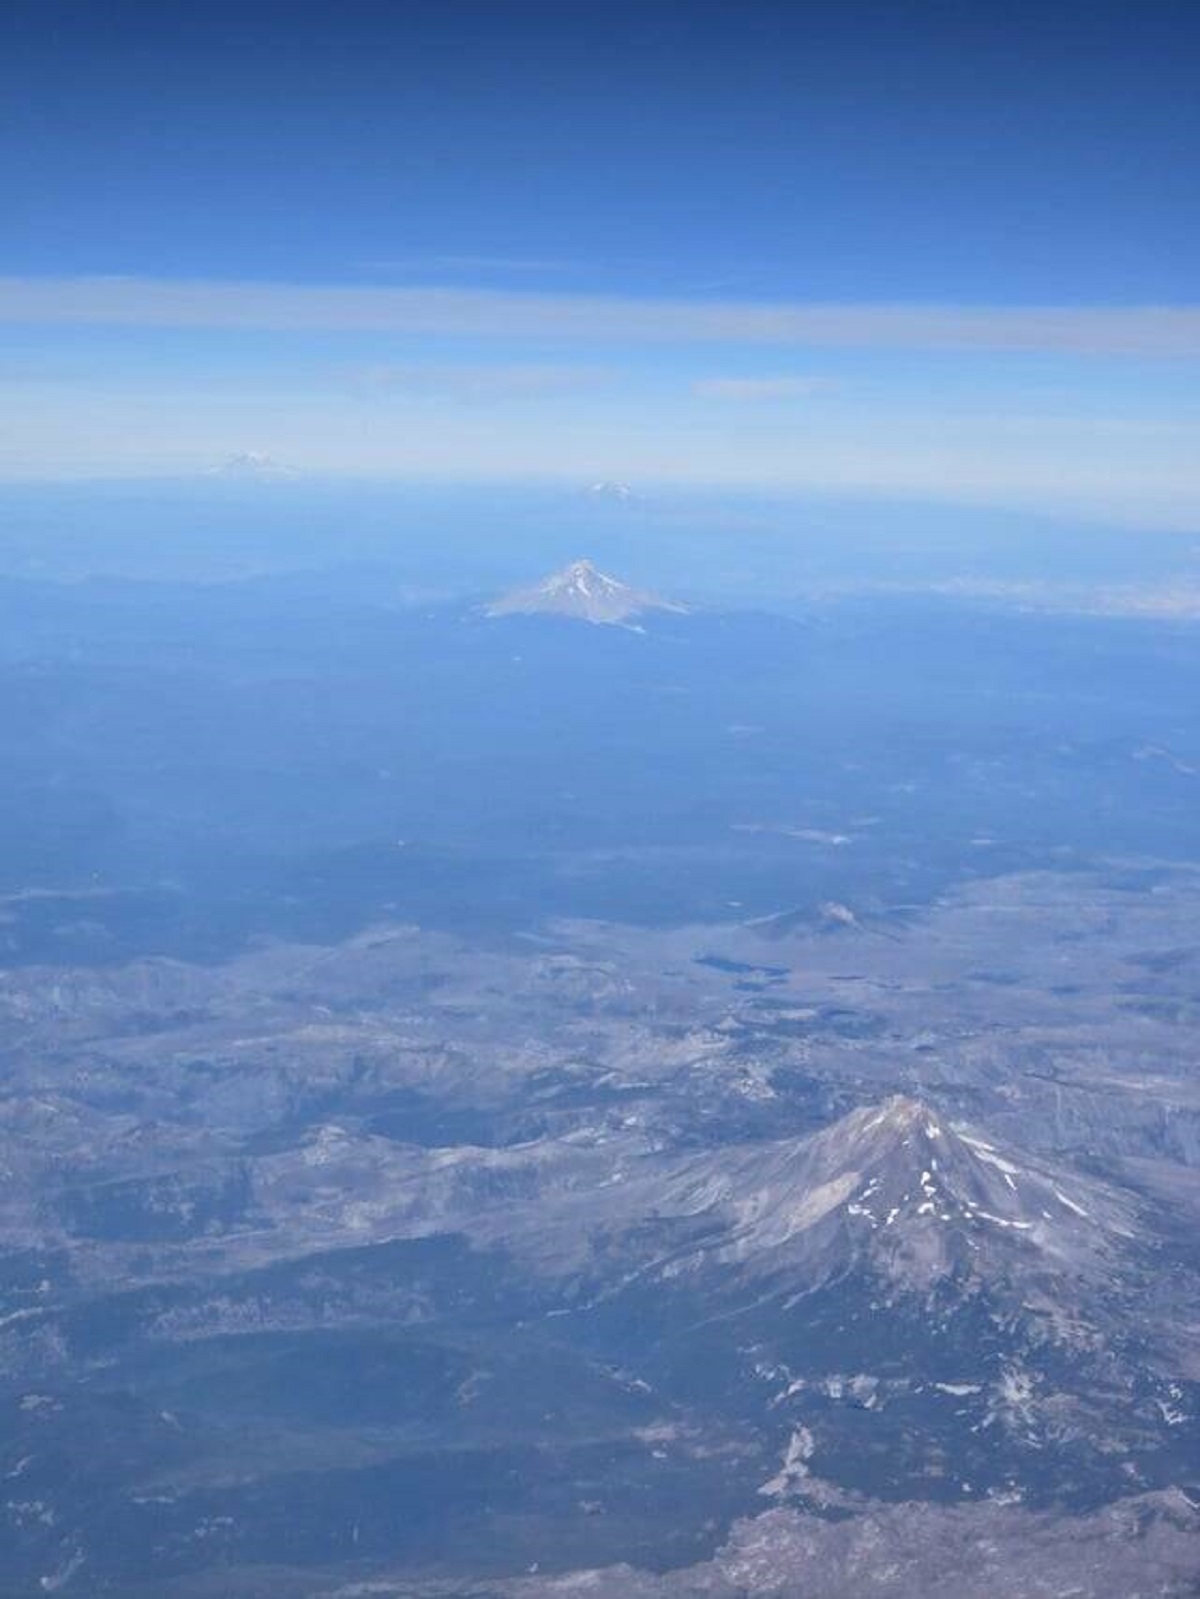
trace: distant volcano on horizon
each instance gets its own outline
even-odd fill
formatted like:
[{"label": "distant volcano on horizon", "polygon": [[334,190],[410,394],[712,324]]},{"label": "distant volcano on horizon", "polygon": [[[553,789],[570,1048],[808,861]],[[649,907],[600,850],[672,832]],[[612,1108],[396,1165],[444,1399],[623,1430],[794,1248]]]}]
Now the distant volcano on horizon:
[{"label": "distant volcano on horizon", "polygon": [[293,479],[301,475],[295,468],[280,462],[266,453],[252,450],[235,452],[222,461],[206,469],[205,476],[231,479],[265,481]]}]

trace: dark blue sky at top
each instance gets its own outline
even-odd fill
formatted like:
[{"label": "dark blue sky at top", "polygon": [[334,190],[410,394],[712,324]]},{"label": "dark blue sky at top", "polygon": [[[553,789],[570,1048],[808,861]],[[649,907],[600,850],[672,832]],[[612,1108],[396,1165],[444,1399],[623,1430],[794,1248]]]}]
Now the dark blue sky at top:
[{"label": "dark blue sky at top", "polygon": [[0,273],[109,273],[305,281],[482,283],[723,297],[1091,303],[1193,300],[1200,238],[1200,6],[1193,4],[954,4],[654,3],[462,3],[458,0],[273,4],[10,0],[1,26],[4,214]]}]

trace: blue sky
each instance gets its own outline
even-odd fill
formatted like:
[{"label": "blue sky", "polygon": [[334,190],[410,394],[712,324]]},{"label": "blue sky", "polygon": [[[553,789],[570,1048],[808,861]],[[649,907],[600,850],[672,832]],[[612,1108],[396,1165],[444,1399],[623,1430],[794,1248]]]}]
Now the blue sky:
[{"label": "blue sky", "polygon": [[0,244],[0,472],[11,478],[180,474],[251,448],[313,471],[460,479],[591,478],[912,496],[1090,514],[1130,525],[1200,527],[1200,95],[1200,12],[1192,5],[779,4],[772,0],[622,4],[457,3],[172,5],[11,0],[1,27],[4,217]]}]

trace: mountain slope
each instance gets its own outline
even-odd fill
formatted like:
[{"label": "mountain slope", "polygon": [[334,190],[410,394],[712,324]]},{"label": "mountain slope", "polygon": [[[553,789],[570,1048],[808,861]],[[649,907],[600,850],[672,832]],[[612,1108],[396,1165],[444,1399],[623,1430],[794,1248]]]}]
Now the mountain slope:
[{"label": "mountain slope", "polygon": [[1145,1313],[1159,1245],[1151,1220],[1124,1191],[998,1146],[903,1096],[853,1112],[805,1141],[721,1149],[589,1196],[589,1217],[569,1199],[556,1224],[561,1242],[587,1235],[588,1259],[576,1252],[575,1314],[586,1333],[678,1402],[756,1418],[760,1437],[779,1436],[778,1468],[761,1481],[759,1495],[780,1503],[839,1504],[864,1491],[885,1500],[990,1497],[1089,1508],[1123,1492],[1163,1488],[1187,1473],[1198,1440],[1197,1385],[1172,1342],[1179,1325],[1194,1326],[1198,1291],[1193,1274],[1178,1275],[1172,1327]]},{"label": "mountain slope", "polygon": [[554,573],[535,586],[513,591],[487,606],[487,614],[493,617],[512,615],[548,615],[565,617],[597,624],[618,624],[650,611],[683,612],[686,608],[630,586],[598,570],[590,560],[581,559]]},{"label": "mountain slope", "polygon": [[1002,1150],[978,1132],[952,1123],[915,1099],[899,1096],[855,1111],[807,1139],[723,1147],[681,1160],[631,1152],[607,1184],[539,1211],[536,1234],[525,1235],[520,1216],[490,1218],[484,1228],[494,1239],[502,1228],[516,1228],[509,1240],[555,1271],[585,1268],[602,1276],[620,1260],[641,1279],[696,1285],[724,1300],[755,1299],[772,1282],[786,1303],[855,1274],[870,1279],[880,1300],[994,1296],[1056,1319],[1059,1333],[1069,1340],[1082,1306],[1111,1302],[1113,1282],[1147,1246],[1147,1233],[1129,1194],[1026,1155]]},{"label": "mountain slope", "polygon": [[1047,1276],[1101,1282],[1114,1255],[1136,1236],[1136,1218],[1126,1197],[1021,1155],[1003,1153],[979,1134],[951,1124],[918,1101],[897,1095],[881,1105],[857,1110],[803,1143],[705,1158],[671,1184],[672,1200],[683,1208],[716,1209],[726,1224],[715,1250],[718,1259],[774,1269],[783,1263],[806,1281],[843,1273],[850,1265],[866,1266],[896,1288],[926,1293],[951,1276],[968,1286],[1020,1278],[1027,1298],[1033,1282]]}]

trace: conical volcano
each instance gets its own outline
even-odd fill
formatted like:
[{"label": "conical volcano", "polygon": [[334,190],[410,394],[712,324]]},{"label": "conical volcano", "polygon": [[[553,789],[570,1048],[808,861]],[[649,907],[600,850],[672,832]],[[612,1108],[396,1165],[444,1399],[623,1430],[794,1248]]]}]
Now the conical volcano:
[{"label": "conical volcano", "polygon": [[487,606],[487,614],[494,617],[510,615],[544,615],[565,617],[597,624],[619,624],[651,611],[683,612],[686,608],[629,585],[600,571],[590,560],[580,559],[553,573],[535,586],[512,591]]}]

